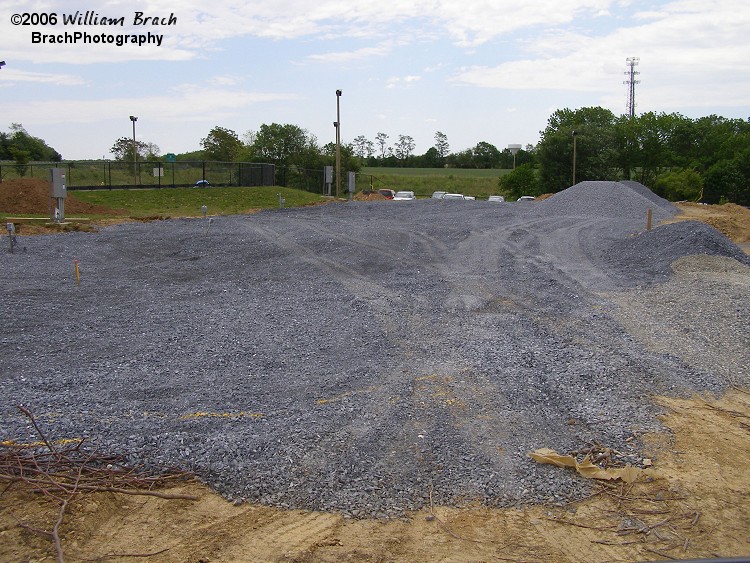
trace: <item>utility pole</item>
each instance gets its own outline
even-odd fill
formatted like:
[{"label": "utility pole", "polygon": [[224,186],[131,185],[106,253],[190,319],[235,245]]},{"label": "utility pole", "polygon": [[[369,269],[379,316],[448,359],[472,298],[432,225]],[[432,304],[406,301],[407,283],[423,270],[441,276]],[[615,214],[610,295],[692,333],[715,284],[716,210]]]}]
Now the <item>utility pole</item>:
[{"label": "utility pole", "polygon": [[133,135],[134,171],[133,169],[134,187],[137,187],[138,184],[137,179],[138,157],[136,141],[136,122],[138,119],[138,117],[130,115],[129,117],[132,123]]},{"label": "utility pole", "polygon": [[630,69],[624,73],[629,76],[629,80],[622,82],[629,86],[628,95],[628,114],[631,118],[635,116],[635,85],[641,82],[635,79],[639,72],[634,69],[639,63],[639,57],[630,57],[625,60]]},{"label": "utility pole", "polygon": [[573,146],[573,150],[572,173],[572,185],[576,185],[576,165],[577,161],[576,146],[578,131],[574,130],[572,132]]},{"label": "utility pole", "polygon": [[335,169],[336,196],[338,199],[340,190],[340,146],[341,142],[340,127],[340,98],[342,94],[342,90],[338,89],[336,91],[337,121],[334,124],[336,128],[336,152],[335,161],[336,171]]}]

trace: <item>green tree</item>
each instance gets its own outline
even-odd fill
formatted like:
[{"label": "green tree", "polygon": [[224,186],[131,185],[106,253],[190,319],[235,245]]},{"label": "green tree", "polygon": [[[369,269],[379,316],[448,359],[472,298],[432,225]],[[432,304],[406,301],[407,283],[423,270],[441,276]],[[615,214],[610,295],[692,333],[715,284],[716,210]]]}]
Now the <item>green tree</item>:
[{"label": "green tree", "polygon": [[[133,140],[126,137],[121,137],[115,141],[109,152],[112,153],[116,160],[126,162],[134,162],[133,147]],[[135,146],[139,161],[153,161],[158,160],[160,152],[159,147],[153,143],[149,142],[141,141],[136,140]]]},{"label": "green tree", "polygon": [[689,169],[678,169],[661,173],[656,179],[653,189],[655,193],[672,201],[684,201],[682,200],[696,201],[702,196],[703,190],[703,178],[696,171]]},{"label": "green tree", "polygon": [[733,158],[721,160],[710,167],[704,175],[704,185],[703,200],[708,203],[718,203],[722,201],[728,201],[750,207],[750,146]]},{"label": "green tree", "polygon": [[404,167],[414,151],[415,145],[414,139],[410,136],[406,135],[399,135],[397,141],[394,146],[394,154]]},{"label": "green tree", "polygon": [[378,132],[376,136],[376,143],[379,149],[380,158],[384,161],[386,157],[387,157],[389,153],[388,146],[388,139],[389,137],[386,133]]},{"label": "green tree", "polygon": [[430,147],[425,154],[419,157],[418,161],[417,166],[432,168],[442,168],[445,161],[445,157],[441,157],[436,147]]},{"label": "green tree", "polygon": [[534,196],[541,195],[544,191],[540,182],[538,172],[532,164],[527,163],[518,166],[509,173],[501,177],[498,184],[500,189],[508,198],[517,199],[524,195],[530,195]]},{"label": "green tree", "polygon": [[487,142],[482,141],[475,146],[472,151],[473,168],[484,169],[490,169],[499,166],[501,154],[499,150],[493,145]]},{"label": "green tree", "polygon": [[316,139],[305,130],[296,125],[271,123],[273,124],[262,124],[255,135],[251,149],[252,158],[279,165],[300,164],[309,163],[311,154],[320,154],[316,144]]},{"label": "green tree", "polygon": [[474,154],[472,149],[465,149],[465,150],[450,154],[446,159],[449,166],[457,168],[474,168]]},{"label": "green tree", "polygon": [[212,128],[207,137],[203,138],[200,143],[203,150],[205,159],[224,162],[234,162],[237,158],[244,145],[237,135],[233,130],[217,126]]},{"label": "green tree", "polygon": [[16,171],[19,177],[25,177],[28,167],[27,166],[31,159],[30,157],[31,153],[27,150],[23,150],[12,146],[10,150],[11,155],[16,164]]},{"label": "green tree", "polygon": [[449,145],[447,137],[448,136],[438,130],[434,135],[435,143],[434,147],[439,158],[444,159],[449,153]]},{"label": "green tree", "polygon": [[540,179],[546,192],[558,192],[570,186],[572,182],[573,154],[573,132],[576,131],[576,182],[587,180],[604,180],[617,179],[617,166],[614,125],[615,117],[612,112],[600,107],[589,107],[576,110],[565,109],[555,111],[550,117],[536,150],[536,157],[540,167]]},{"label": "green tree", "polygon": [[28,162],[32,161],[57,162],[61,161],[62,157],[57,151],[50,147],[41,139],[30,135],[22,125],[18,123],[13,123],[10,128],[11,134],[3,134],[3,137],[0,141],[0,159],[12,159],[18,161],[19,158]]},{"label": "green tree", "polygon": [[[340,145],[340,152],[342,172],[349,171],[358,172],[361,168],[361,159],[355,153],[354,144],[345,144]],[[336,146],[334,142],[330,142],[323,146],[322,153],[323,160],[318,168],[321,168],[325,165],[335,165]],[[342,183],[346,180],[342,179]]]},{"label": "green tree", "polygon": [[353,146],[354,154],[362,159],[366,159],[372,157],[374,153],[374,143],[366,138],[364,135],[358,135],[354,140],[352,144]]}]

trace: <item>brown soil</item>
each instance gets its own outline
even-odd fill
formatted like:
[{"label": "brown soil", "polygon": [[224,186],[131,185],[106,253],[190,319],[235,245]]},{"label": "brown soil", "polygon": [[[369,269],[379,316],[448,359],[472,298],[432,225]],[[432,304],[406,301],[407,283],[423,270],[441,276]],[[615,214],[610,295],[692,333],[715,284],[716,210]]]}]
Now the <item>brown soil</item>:
[{"label": "brown soil", "polygon": [[352,199],[359,201],[388,200],[384,196],[377,192],[371,191],[363,192],[359,192],[354,195]]},{"label": "brown soil", "polygon": [[[504,509],[435,507],[400,520],[346,520],[335,514],[283,510],[248,504],[232,505],[199,483],[183,484],[161,492],[196,494],[198,501],[173,500],[100,491],[76,497],[65,510],[59,531],[64,561],[234,562],[239,561],[535,561],[562,562],[595,561],[638,561],[750,555],[750,421],[750,391],[734,389],[722,398],[696,397],[691,399],[655,398],[670,413],[663,418],[670,432],[643,437],[656,472],[632,484],[595,482],[589,499],[563,507],[535,506]],[[8,488],[0,482],[0,561],[56,561],[57,555],[49,534],[59,514],[59,505],[16,484]],[[750,245],[750,210],[735,205],[707,206],[679,203],[685,217],[708,222],[748,249]],[[0,184],[0,211],[21,214],[47,213],[47,184],[22,180]],[[65,207],[73,213],[116,214],[82,203],[70,195]]]},{"label": "brown soil", "polygon": [[[27,179],[19,179],[7,180],[0,182],[0,212],[8,214],[28,215],[37,214],[45,217],[49,216],[50,208],[50,202],[48,182],[38,179],[31,178]],[[65,208],[66,214],[100,215],[123,215],[123,211],[87,203],[76,199],[74,192],[70,192],[65,199]]]},{"label": "brown soil", "polygon": [[676,204],[682,213],[675,220],[699,220],[711,225],[743,248],[750,255],[750,209],[735,204],[713,205],[708,205],[686,202],[681,202]]},{"label": "brown soil", "polygon": [[[283,510],[248,504],[232,505],[200,484],[188,483],[161,491],[195,495],[197,500],[176,500],[103,492],[82,495],[66,509],[59,533],[65,561],[127,561],[150,554],[148,562],[315,561],[546,561],[551,562],[659,560],[738,556],[750,554],[750,446],[750,392],[735,389],[719,400],[706,397],[688,399],[656,398],[669,411],[663,420],[672,432],[644,437],[654,462],[654,474],[631,484],[595,482],[589,499],[562,507],[536,506],[505,509],[435,507],[400,520],[346,520],[335,514]],[[16,486],[0,495],[0,561],[55,561],[54,544],[40,532],[52,531],[60,506]]]}]

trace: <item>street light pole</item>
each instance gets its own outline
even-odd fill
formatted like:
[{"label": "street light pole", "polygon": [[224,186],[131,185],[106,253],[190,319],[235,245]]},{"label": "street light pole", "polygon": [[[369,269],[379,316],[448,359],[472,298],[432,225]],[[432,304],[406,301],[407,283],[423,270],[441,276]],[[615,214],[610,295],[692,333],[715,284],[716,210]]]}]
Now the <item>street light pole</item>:
[{"label": "street light pole", "polygon": [[133,141],[134,163],[134,169],[133,173],[134,179],[134,187],[136,187],[138,183],[137,180],[137,159],[136,134],[135,125],[138,117],[130,115],[129,117],[132,123],[133,135]]},{"label": "street light pole", "polygon": [[341,141],[340,128],[340,98],[342,94],[342,90],[338,89],[336,91],[337,119],[335,124],[336,128],[336,163],[335,161],[336,169],[336,197],[339,198],[340,186],[340,145]]},{"label": "street light pole", "polygon": [[573,141],[573,161],[572,176],[573,182],[572,180],[572,185],[576,185],[576,143],[578,132],[575,130],[572,131]]}]

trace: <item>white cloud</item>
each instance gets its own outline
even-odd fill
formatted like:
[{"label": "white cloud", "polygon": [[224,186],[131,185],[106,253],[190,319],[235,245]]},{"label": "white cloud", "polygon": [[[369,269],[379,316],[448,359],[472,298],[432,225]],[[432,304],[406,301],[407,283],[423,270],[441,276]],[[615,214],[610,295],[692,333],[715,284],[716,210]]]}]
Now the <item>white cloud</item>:
[{"label": "white cloud", "polygon": [[[671,106],[680,100],[698,105],[745,105],[749,104],[750,46],[750,12],[739,2],[701,2],[686,0],[667,4],[659,11],[650,12],[645,19],[641,13],[637,24],[612,31],[602,36],[578,34],[570,30],[553,30],[528,42],[527,49],[533,57],[502,63],[496,66],[476,66],[463,69],[453,78],[456,82],[489,88],[565,90],[587,92],[622,92],[626,57],[639,56],[642,87],[649,90],[655,105]],[[687,94],[674,89],[684,88],[686,83],[695,83],[696,90]]]},{"label": "white cloud", "polygon": [[306,59],[318,63],[335,64],[341,64],[356,61],[383,57],[390,53],[391,49],[390,45],[382,44],[374,47],[368,47],[347,51],[311,55]]},{"label": "white cloud", "polygon": [[33,72],[18,70],[6,66],[1,70],[3,80],[0,86],[12,86],[17,83],[36,83],[59,86],[80,86],[88,82],[79,76],[67,74],[58,74]]},{"label": "white cloud", "polygon": [[[245,36],[285,41],[301,38],[340,40],[344,38],[394,38],[411,42],[447,36],[462,46],[476,46],[495,38],[527,27],[560,25],[571,21],[581,13],[593,15],[606,11],[613,0],[529,0],[521,4],[513,0],[396,0],[381,4],[370,0],[321,0],[313,5],[307,0],[258,0],[251,2],[232,0],[214,0],[208,8],[203,0],[155,0],[134,4],[128,0],[111,0],[104,4],[90,0],[80,0],[73,8],[68,0],[50,0],[37,4],[39,12],[69,14],[90,10],[100,18],[124,18],[125,26],[106,27],[61,25],[34,28],[5,25],[3,35],[6,57],[34,62],[66,62],[78,64],[132,60],[187,60],[201,56],[225,39]],[[57,34],[75,30],[95,33],[132,34],[154,33],[164,35],[162,46],[133,47],[66,45],[45,46],[31,44],[31,30]],[[148,17],[168,18],[174,14],[178,23],[169,26],[133,25],[136,9]],[[330,59],[345,56],[345,52],[319,56]]]},{"label": "white cloud", "polygon": [[[135,9],[165,18],[174,12],[178,25],[136,31],[164,33],[162,47],[31,46],[28,27],[0,22],[3,51],[0,56],[9,63],[0,73],[4,112],[9,119],[43,129],[48,122],[63,154],[99,154],[92,137],[121,126],[122,116],[143,115],[143,123],[160,127],[163,146],[177,146],[206,132],[201,128],[219,123],[235,129],[265,122],[296,122],[324,139],[330,137],[332,120],[319,100],[328,98],[331,83],[347,92],[345,123],[361,131],[402,127],[416,139],[430,136],[418,130],[431,124],[453,136],[464,136],[451,144],[473,146],[479,139],[505,135],[532,143],[546,117],[564,104],[598,105],[624,111],[626,57],[640,56],[641,81],[635,93],[639,111],[706,107],[706,113],[750,112],[750,13],[744,0],[527,0],[393,0],[385,4],[364,0],[215,0],[208,5],[204,0],[75,0],[24,0],[18,4],[0,0],[0,13],[94,11],[107,17],[132,16]],[[253,91],[246,88],[271,88],[280,93]]]},{"label": "white cloud", "polygon": [[390,77],[386,82],[386,88],[392,89],[399,87],[408,87],[412,83],[417,82],[421,80],[420,76],[409,75],[402,77]]},{"label": "white cloud", "polygon": [[446,29],[459,45],[468,46],[479,45],[497,37],[523,29],[541,26],[556,26],[571,22],[577,16],[583,13],[595,15],[607,9],[612,0],[566,0],[562,2],[558,0],[529,0],[525,2],[519,2],[504,0],[479,0],[470,2],[459,0],[444,0],[438,3],[435,10]]}]

